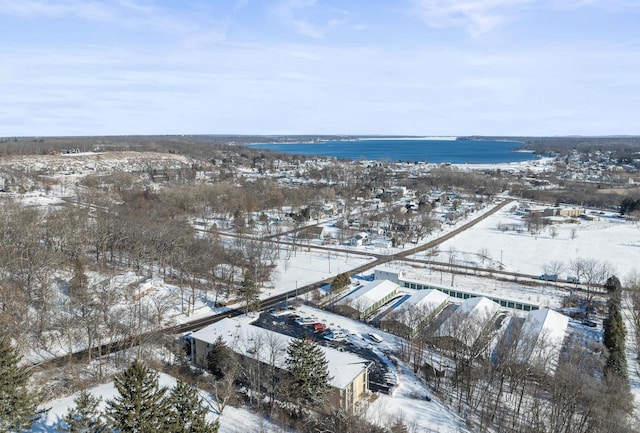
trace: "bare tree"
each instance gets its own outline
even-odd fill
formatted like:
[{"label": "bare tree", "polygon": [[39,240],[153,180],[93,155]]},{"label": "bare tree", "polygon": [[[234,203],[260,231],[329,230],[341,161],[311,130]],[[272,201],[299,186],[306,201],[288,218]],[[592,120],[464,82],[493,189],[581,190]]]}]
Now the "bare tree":
[{"label": "bare tree", "polygon": [[562,274],[566,268],[566,264],[563,262],[558,260],[555,260],[548,262],[543,265],[543,270],[545,274],[549,275],[553,275],[560,276],[561,272]]},{"label": "bare tree", "polygon": [[593,297],[596,295],[595,289],[602,286],[608,277],[614,274],[614,270],[611,264],[608,262],[592,258],[588,259],[578,258],[571,261],[570,268],[576,277],[585,285],[587,292],[587,314],[592,306]]}]

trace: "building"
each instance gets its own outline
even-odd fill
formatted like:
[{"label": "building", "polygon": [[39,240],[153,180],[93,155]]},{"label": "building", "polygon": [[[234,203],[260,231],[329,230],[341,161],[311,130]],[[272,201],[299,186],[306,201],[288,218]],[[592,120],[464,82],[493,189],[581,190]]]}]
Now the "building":
[{"label": "building", "polygon": [[380,324],[382,328],[394,333],[399,336],[408,337],[415,336],[419,331],[442,311],[449,302],[449,296],[437,290],[421,290],[403,299],[401,303],[384,317],[382,319]]},{"label": "building", "polygon": [[453,298],[461,300],[484,296],[500,305],[500,307],[522,311],[532,311],[537,310],[541,307],[537,304],[501,296],[493,296],[481,293],[477,291],[456,287],[435,284],[431,282],[426,282],[417,274],[403,270],[382,267],[374,269],[374,280],[388,280],[396,283],[401,287],[419,290],[437,290]]},{"label": "building", "polygon": [[376,280],[360,286],[338,301],[335,307],[341,314],[362,319],[369,315],[396,296],[398,293],[399,286],[391,281],[381,280]]},{"label": "building", "polygon": [[567,208],[556,207],[552,208],[545,208],[543,211],[543,216],[548,217],[554,216],[558,216],[578,218],[585,213],[585,209],[581,208]]},{"label": "building", "polygon": [[[245,359],[256,361],[264,365],[274,367],[281,373],[286,374],[286,350],[293,338],[289,336],[252,325],[249,318],[241,317],[235,318],[227,318],[206,327],[190,335],[191,342],[192,358],[195,365],[207,368],[207,356],[213,343],[220,337],[227,345],[231,349]],[[330,379],[330,388],[327,400],[331,406],[347,411],[353,411],[357,402],[369,391],[368,384],[368,369],[371,362],[356,355],[348,352],[343,352],[323,346],[319,346],[323,351],[327,360]]]},{"label": "building", "polygon": [[351,238],[349,242],[351,246],[362,246],[368,243],[369,238],[368,233],[364,232],[358,232]]},{"label": "building", "polygon": [[558,312],[545,308],[539,310],[530,312],[527,316],[523,324],[519,335],[518,352],[518,357],[522,363],[525,363],[536,369],[544,371],[555,371],[559,358],[569,321],[569,318]]},{"label": "building", "polygon": [[449,343],[456,345],[461,344],[469,348],[473,346],[478,342],[482,343],[488,339],[496,328],[496,322],[500,313],[500,306],[490,299],[483,297],[476,297],[465,300],[440,326],[434,335],[435,339],[439,340],[442,346],[448,346]]}]

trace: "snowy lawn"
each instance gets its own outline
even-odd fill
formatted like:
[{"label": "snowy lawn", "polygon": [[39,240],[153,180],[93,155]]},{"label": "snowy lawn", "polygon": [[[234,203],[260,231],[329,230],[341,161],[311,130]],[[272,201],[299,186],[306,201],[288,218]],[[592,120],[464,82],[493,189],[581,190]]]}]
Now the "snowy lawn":
[{"label": "snowy lawn", "polygon": [[[220,419],[220,433],[277,433],[285,431],[280,427],[274,424],[245,408],[238,408],[231,406],[226,406]],[[41,408],[49,409],[45,418],[37,422],[31,430],[35,433],[56,433],[56,428],[69,409],[74,406],[73,401],[77,394],[71,396],[51,401],[41,406]],[[87,390],[93,395],[102,399],[99,409],[104,410],[106,406],[106,401],[115,398],[118,394],[112,382],[91,388]],[[218,417],[213,396],[205,392],[199,391],[204,403],[210,407],[210,412],[207,419],[212,422]],[[159,373],[159,386],[170,388],[175,385],[176,379],[164,373]]]},{"label": "snowy lawn", "polygon": [[[600,221],[590,221],[580,220],[579,224],[561,224],[553,226],[556,232],[554,237],[550,226],[535,237],[525,230],[520,233],[511,230],[501,231],[498,225],[525,225],[524,219],[509,212],[514,203],[460,234],[440,245],[438,254],[430,259],[447,262],[453,251],[455,263],[483,265],[478,253],[484,249],[490,261],[501,262],[507,271],[536,275],[544,273],[544,265],[552,261],[561,261],[568,267],[563,274],[570,274],[569,263],[577,258],[607,261],[615,268],[617,274],[621,280],[637,267],[637,259],[640,254],[640,226],[616,217],[615,214],[599,215]],[[416,256],[423,259],[426,255],[422,253]],[[572,239],[572,229],[575,229],[575,238]]]}]

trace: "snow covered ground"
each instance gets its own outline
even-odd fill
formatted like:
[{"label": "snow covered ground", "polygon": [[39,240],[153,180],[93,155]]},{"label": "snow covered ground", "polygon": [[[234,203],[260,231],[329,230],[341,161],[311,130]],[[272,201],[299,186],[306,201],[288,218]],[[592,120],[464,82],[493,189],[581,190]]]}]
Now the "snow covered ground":
[{"label": "snow covered ground", "polygon": [[[280,433],[284,431],[281,427],[273,424],[247,409],[240,407],[226,406],[220,419],[220,433]],[[77,394],[49,402],[40,407],[48,410],[46,417],[35,424],[31,430],[35,433],[56,433],[56,428],[69,409],[74,406],[73,401]],[[118,394],[112,381],[92,388],[88,390],[92,395],[102,399],[99,409],[103,411],[106,406],[106,401],[111,400]],[[201,390],[200,395],[206,405],[210,407],[210,412],[207,419],[212,422],[218,417],[213,396]],[[170,388],[175,385],[177,379],[163,373],[159,373],[159,386]]]},{"label": "snow covered ground", "polygon": [[[388,368],[396,384],[391,395],[376,394],[373,402],[363,401],[360,407],[370,421],[383,425],[400,418],[409,426],[429,433],[470,433],[461,418],[431,394],[428,387],[406,367],[402,363],[392,362],[393,353],[401,350],[401,339],[391,334],[355,320],[325,311],[304,305],[297,308],[296,313],[302,316],[311,316],[335,329],[343,330],[352,344],[357,347],[368,349],[375,353]],[[245,408],[227,406],[220,419],[220,433],[256,432],[275,433],[287,431]],[[73,404],[74,395],[47,402],[41,407],[49,410],[45,418],[36,423],[32,431],[38,433],[55,433],[55,427]],[[94,396],[102,398],[101,408],[105,407],[106,401],[114,398],[117,394],[112,382],[93,387],[89,390]],[[209,418],[212,422],[218,416],[215,408],[214,397],[206,392],[200,392],[204,401],[210,408]],[[173,377],[160,373],[160,386],[172,387],[176,382]],[[383,341],[377,344],[365,336],[374,331]],[[430,402],[424,397],[429,396]]]},{"label": "snow covered ground", "polygon": [[[538,235],[532,236],[525,228],[519,233],[514,230],[500,231],[499,226],[525,225],[523,218],[510,212],[515,204],[508,206],[466,231],[445,242],[439,246],[437,255],[429,258],[448,263],[450,252],[454,252],[455,263],[483,266],[478,253],[485,248],[489,260],[501,263],[507,271],[536,275],[544,273],[544,265],[552,261],[559,261],[569,265],[570,261],[578,258],[608,261],[615,269],[617,275],[622,280],[638,266],[637,259],[640,252],[640,226],[611,214],[597,215],[600,220],[592,221],[581,220],[578,224],[567,223],[555,225],[556,234],[552,236],[552,228],[548,228]],[[575,236],[572,240],[572,229],[575,229]],[[418,258],[425,257],[423,252]]]},{"label": "snow covered ground", "polygon": [[[640,246],[640,227],[610,214],[599,215],[599,220],[552,226],[534,237],[526,231],[500,230],[499,226],[525,225],[523,218],[510,212],[514,203],[433,250],[417,254],[417,258],[475,266],[501,268],[507,271],[536,275],[544,273],[544,265],[552,261],[563,262],[568,269],[571,260],[592,258],[609,262],[622,281],[636,269]],[[344,330],[352,344],[373,350],[389,368],[396,382],[392,395],[379,394],[371,404],[363,405],[369,419],[382,424],[395,417],[401,417],[419,431],[444,433],[467,432],[462,419],[431,395],[427,386],[400,362],[397,366],[391,361],[392,353],[398,351],[401,343],[399,338],[360,322],[302,305],[300,310],[335,328]],[[401,252],[401,248],[337,246],[344,252],[330,252],[307,249],[303,242],[294,254],[284,254],[277,261],[272,280],[259,296],[264,299],[336,275],[372,261],[373,257],[349,253],[390,254]],[[210,294],[197,293],[194,311],[187,316],[181,309],[180,289],[158,278],[143,280],[131,271],[117,278],[116,283],[124,287],[140,282],[137,292],[144,293],[140,301],[151,309],[161,304],[167,309],[164,313],[166,323],[181,323],[218,312],[234,306],[215,307]],[[539,303],[543,307],[559,307],[563,294],[552,284],[529,286],[472,276],[455,275],[454,286],[471,287],[489,295],[499,293],[503,296]],[[281,428],[243,408],[226,407],[221,420],[221,432],[281,432]],[[51,407],[46,419],[34,426],[33,432],[53,433],[58,421],[72,404],[73,396],[51,401],[44,406]],[[627,343],[630,384],[636,398],[636,407],[640,407],[640,368],[635,358],[634,339],[628,334]],[[72,193],[61,186],[49,192],[37,191],[19,197],[25,204],[47,206],[62,203],[56,194]],[[453,277],[425,267],[412,266],[412,270],[433,283],[447,285]],[[110,382],[91,389],[92,393],[105,399],[113,398],[115,391]],[[487,207],[444,229],[449,231],[491,209]],[[81,161],[74,169],[92,173],[97,168],[87,166],[95,157],[91,161]],[[371,331],[383,337],[383,343],[376,344],[365,337]],[[161,385],[172,386],[176,380],[161,373]],[[444,230],[433,233],[420,242],[425,243],[444,234]],[[81,176],[71,173],[63,176],[72,184]],[[49,355],[63,354],[62,344],[57,351],[51,351]],[[545,169],[545,163],[538,163],[536,169]],[[203,393],[204,401],[210,401],[211,396]],[[102,277],[94,274],[93,279],[98,282]],[[425,401],[423,395],[429,395],[433,400]],[[396,262],[385,266],[403,266]],[[567,268],[561,277],[571,273]],[[80,341],[75,349],[83,348]],[[122,161],[123,167],[131,161]],[[120,168],[116,163],[110,169]],[[321,243],[311,240],[311,245]],[[416,246],[408,243],[405,248]],[[572,322],[571,327],[579,326]]]}]

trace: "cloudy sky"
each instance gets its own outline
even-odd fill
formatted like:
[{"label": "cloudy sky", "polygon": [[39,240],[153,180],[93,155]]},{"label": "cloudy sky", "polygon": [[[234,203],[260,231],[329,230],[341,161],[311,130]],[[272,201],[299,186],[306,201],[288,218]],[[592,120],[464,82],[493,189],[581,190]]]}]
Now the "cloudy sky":
[{"label": "cloudy sky", "polygon": [[491,135],[640,134],[640,0],[135,0],[0,0],[0,136],[163,134],[283,134]]}]

